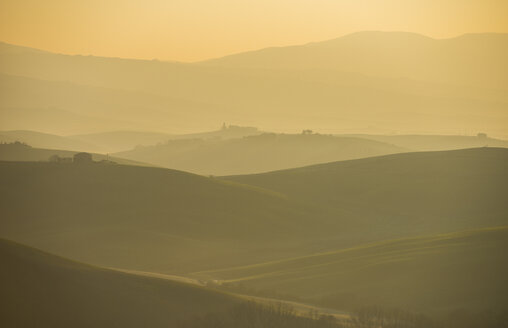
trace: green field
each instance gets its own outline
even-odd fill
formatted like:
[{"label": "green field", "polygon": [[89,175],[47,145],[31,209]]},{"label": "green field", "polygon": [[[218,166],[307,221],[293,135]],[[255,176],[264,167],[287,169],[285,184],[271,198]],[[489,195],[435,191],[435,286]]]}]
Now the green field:
[{"label": "green field", "polygon": [[461,309],[476,310],[486,310],[505,309],[508,299],[508,255],[506,251],[508,244],[508,227],[499,227],[430,236],[397,239],[374,243],[307,256],[246,266],[206,272],[199,272],[194,275],[203,279],[213,279],[232,290],[249,290],[252,292],[275,291],[329,307],[353,310],[368,306],[380,306],[430,312],[447,312]]}]

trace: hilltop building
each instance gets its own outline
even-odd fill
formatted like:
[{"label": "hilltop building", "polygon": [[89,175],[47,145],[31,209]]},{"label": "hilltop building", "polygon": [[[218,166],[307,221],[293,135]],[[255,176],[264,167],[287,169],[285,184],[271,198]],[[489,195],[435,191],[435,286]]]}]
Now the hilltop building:
[{"label": "hilltop building", "polygon": [[92,155],[90,153],[82,152],[80,153],[78,153],[73,156],[73,163],[78,164],[89,164],[93,163]]}]

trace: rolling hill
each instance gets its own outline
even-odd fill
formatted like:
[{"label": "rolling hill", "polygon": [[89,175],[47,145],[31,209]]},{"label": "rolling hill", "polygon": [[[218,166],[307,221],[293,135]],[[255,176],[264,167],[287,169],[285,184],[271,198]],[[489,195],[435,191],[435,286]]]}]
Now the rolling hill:
[{"label": "rolling hill", "polygon": [[484,147],[499,147],[508,148],[508,141],[489,137],[485,135],[479,134],[475,136],[443,135],[367,135],[358,134],[354,135],[346,135],[348,136],[369,139],[391,144],[416,151],[430,151],[447,150]]},{"label": "rolling hill", "polygon": [[508,205],[504,196],[508,193],[508,172],[505,167],[508,156],[508,148],[476,148],[450,151],[406,153],[324,164],[260,174],[224,177],[227,180],[263,188],[280,193],[297,202],[312,204],[340,220],[342,229],[348,229],[349,236],[390,239],[419,234],[431,234],[483,227],[506,225],[507,221]]},{"label": "rolling hill", "polygon": [[454,151],[401,154],[339,162],[262,174],[213,179],[168,169],[115,165],[81,165],[46,163],[0,162],[0,230],[1,236],[60,255],[97,265],[167,273],[184,273],[278,260],[291,256],[300,256],[372,242],[428,234],[450,233],[456,231],[506,225],[508,208],[505,199],[508,177],[505,167],[508,153],[506,149],[483,148]]},{"label": "rolling hill", "polygon": [[319,163],[396,153],[405,151],[405,149],[380,142],[351,137],[335,137],[326,135],[310,134],[291,135],[287,134],[263,134],[227,140],[219,139],[204,140],[200,139],[171,140],[164,144],[145,147],[138,147],[130,151],[117,153],[115,156],[144,162],[175,169],[206,175],[220,175],[245,174],[291,168]]},{"label": "rolling hill", "polygon": [[[494,284],[503,291],[505,252],[507,238],[504,226],[508,225],[508,205],[504,197],[508,193],[507,148],[479,148],[453,151],[408,153],[337,162],[253,175],[210,178],[167,169],[118,165],[83,165],[24,162],[0,162],[0,236],[70,258],[97,265],[133,270],[197,276],[201,279],[224,281],[232,289],[263,290],[300,297],[307,301],[341,309],[367,304],[405,305],[417,311],[445,311],[476,306],[473,297],[488,299],[489,304],[505,302],[504,293],[494,294]],[[427,288],[440,289],[438,301],[425,295]],[[405,288],[393,289],[395,280]],[[474,283],[468,290],[462,287]]]},{"label": "rolling hill", "polygon": [[384,241],[302,257],[294,258],[248,266],[196,273],[198,277],[217,280],[219,284],[253,291],[258,290],[277,292],[295,296],[331,307],[353,310],[361,307],[380,306],[387,308],[401,308],[434,314],[450,313],[457,310],[498,312],[507,310],[508,296],[508,255],[506,251],[508,244],[508,227],[504,227],[481,229],[452,233]]},{"label": "rolling hill", "polygon": [[197,315],[227,311],[240,302],[231,296],[194,286],[168,280],[127,274],[75,262],[9,241],[0,239],[0,258],[2,262],[0,269],[0,325],[4,327],[137,327],[145,326],[154,327],[173,327],[180,322]]},{"label": "rolling hill", "polygon": [[97,265],[144,271],[180,273],[192,270],[247,263],[252,260],[273,259],[301,253],[293,246],[306,244],[322,233],[314,223],[321,219],[311,216],[308,209],[292,202],[273,192],[167,169],[133,166],[102,164],[82,165],[41,162],[0,162],[0,236],[69,258]]}]

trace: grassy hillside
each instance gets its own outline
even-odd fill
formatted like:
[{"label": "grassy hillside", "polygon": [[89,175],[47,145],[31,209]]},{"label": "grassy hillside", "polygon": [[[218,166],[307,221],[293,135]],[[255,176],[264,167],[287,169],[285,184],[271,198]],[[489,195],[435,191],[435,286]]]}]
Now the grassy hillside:
[{"label": "grassy hillside", "polygon": [[260,135],[228,140],[218,139],[209,139],[171,140],[164,144],[146,147],[139,147],[133,150],[115,154],[119,157],[150,163],[174,169],[182,170],[200,174],[224,175],[256,173],[297,167],[319,163],[358,158],[401,152],[405,149],[381,142],[349,137],[337,137],[314,134],[310,135],[270,134]]},{"label": "grassy hillside", "polygon": [[5,327],[170,327],[175,327],[176,323],[185,321],[197,315],[201,315],[229,310],[239,302],[233,297],[194,286],[167,280],[133,275],[108,270],[71,261],[18,244],[0,238],[0,291],[0,326]]},{"label": "grassy hillside", "polygon": [[[348,66],[347,73],[334,69],[295,69],[273,68],[259,69],[214,65],[189,64],[83,56],[69,56],[36,51],[0,43],[0,72],[7,79],[2,88],[5,107],[12,109],[1,129],[42,129],[33,126],[11,126],[11,121],[21,110],[53,108],[92,117],[85,121],[89,129],[106,130],[104,120],[109,120],[109,125],[122,130],[140,129],[162,131],[181,129],[191,131],[212,129],[219,123],[224,121],[262,127],[267,130],[297,131],[310,128],[326,132],[370,133],[374,130],[404,133],[456,133],[465,129],[476,131],[480,128],[490,134],[506,135],[508,99],[505,92],[476,87],[452,86],[433,82],[422,82],[406,79],[409,75],[401,73],[388,78],[376,73],[376,67],[393,67],[383,63],[373,64],[365,74],[377,77],[360,75]],[[47,120],[44,126],[49,133],[65,128],[67,124]],[[455,76],[467,75],[469,67],[481,67],[475,58],[475,65],[460,65]],[[338,57],[335,49],[325,47],[325,53],[334,58]],[[453,57],[455,63],[464,55]],[[91,118],[100,118],[102,123],[98,123]],[[378,54],[378,48],[368,52]]]},{"label": "grassy hillside", "polygon": [[[78,151],[73,151],[53,149],[47,149],[35,148],[25,144],[17,142],[0,144],[0,161],[30,162],[35,161],[40,161],[47,162],[51,156],[56,155],[65,158],[72,158]],[[92,156],[94,161],[110,160],[118,164],[132,165],[149,166],[148,164],[116,157],[109,156],[102,154],[97,154],[93,153]]]},{"label": "grassy hillside", "polygon": [[472,311],[490,310],[492,311],[507,310],[508,298],[508,255],[506,251],[508,244],[508,227],[499,227],[444,234],[384,241],[302,257],[248,266],[208,272],[201,272],[196,275],[215,279],[231,288],[255,289],[290,294],[328,306],[345,309],[353,309],[366,306],[377,306],[401,308],[430,312],[450,312],[460,309]]},{"label": "grassy hillside", "polygon": [[284,198],[276,193],[172,170],[145,167],[101,164],[84,165],[24,162],[0,162],[0,235],[66,257],[104,266],[160,272],[184,272],[266,259],[280,258],[302,252],[294,245],[303,245],[323,233],[313,224],[321,219],[310,216],[309,210]]},{"label": "grassy hillside", "polygon": [[331,215],[331,219],[340,222],[340,228],[349,230],[350,236],[388,239],[402,237],[409,233],[414,234],[429,234],[462,229],[503,225],[507,224],[508,203],[505,196],[508,192],[508,171],[505,166],[508,159],[508,149],[500,148],[477,148],[452,151],[406,153],[348,161],[337,162],[254,175],[234,176],[223,178],[228,180],[269,189],[283,194],[292,200],[304,203],[312,204]]}]

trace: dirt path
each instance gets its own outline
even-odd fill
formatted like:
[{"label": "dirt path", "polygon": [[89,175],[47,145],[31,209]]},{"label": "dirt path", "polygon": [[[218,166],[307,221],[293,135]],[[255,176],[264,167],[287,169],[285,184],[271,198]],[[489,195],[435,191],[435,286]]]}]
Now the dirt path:
[{"label": "dirt path", "polygon": [[[264,304],[277,305],[279,304],[286,305],[294,310],[297,315],[304,316],[311,316],[315,315],[319,316],[324,315],[329,315],[339,319],[346,320],[350,318],[350,315],[346,312],[328,308],[321,307],[299,302],[263,297],[254,296],[229,292],[228,293],[243,299],[252,301]],[[162,274],[160,273],[114,268],[109,268],[109,269],[121,272],[143,276],[169,280],[205,287],[206,287],[206,282],[201,280],[183,276]]]},{"label": "dirt path", "polygon": [[207,285],[203,282],[197,279],[190,278],[182,276],[162,274],[160,273],[142,271],[122,269],[116,268],[110,268],[112,267],[108,268],[108,269],[126,273],[143,276],[169,280],[190,284],[201,286],[205,286]]}]

